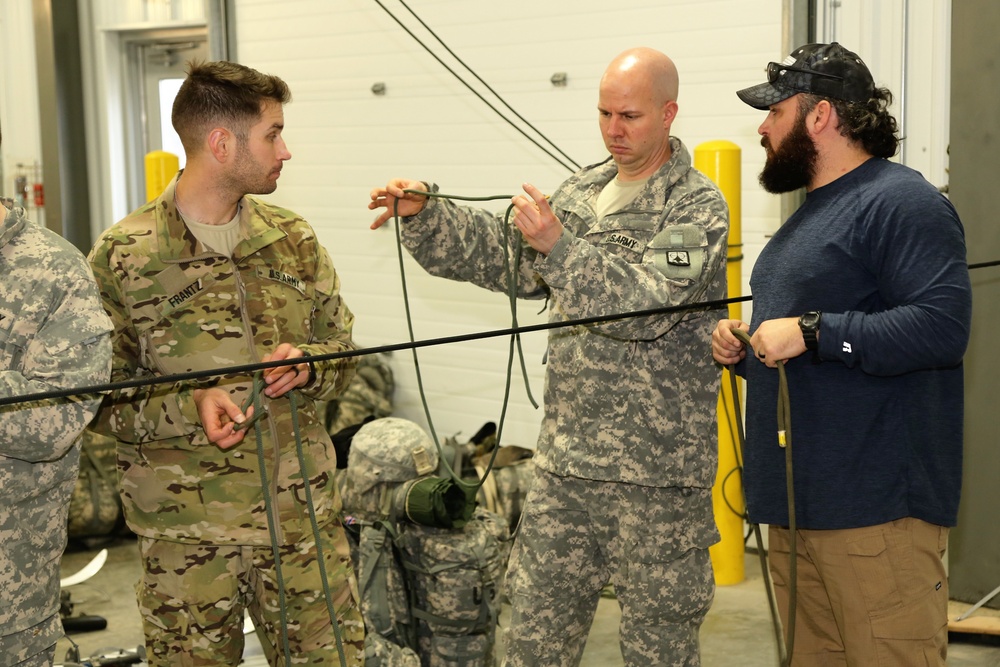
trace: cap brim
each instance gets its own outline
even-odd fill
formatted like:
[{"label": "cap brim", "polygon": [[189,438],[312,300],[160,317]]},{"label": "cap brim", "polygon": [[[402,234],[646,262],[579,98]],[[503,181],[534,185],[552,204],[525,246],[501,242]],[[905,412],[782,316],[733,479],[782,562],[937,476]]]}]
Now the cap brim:
[{"label": "cap brim", "polygon": [[745,103],[752,107],[762,110],[768,110],[771,106],[791,97],[797,93],[797,91],[788,89],[778,88],[767,82],[737,91],[738,97]]}]

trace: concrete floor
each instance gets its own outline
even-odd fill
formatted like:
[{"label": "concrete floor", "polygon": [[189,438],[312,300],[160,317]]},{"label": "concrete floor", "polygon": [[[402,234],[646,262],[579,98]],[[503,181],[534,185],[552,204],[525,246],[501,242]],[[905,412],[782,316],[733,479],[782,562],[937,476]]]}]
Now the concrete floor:
[{"label": "concrete floor", "polygon": [[[713,606],[701,629],[703,667],[773,667],[777,662],[772,629],[757,558],[749,555],[746,564],[746,579],[738,584],[718,588]],[[108,655],[120,650],[135,651],[142,643],[142,630],[132,589],[140,574],[135,540],[121,539],[109,545],[109,558],[103,569],[88,582],[69,588],[74,614],[98,615],[107,619],[107,630],[75,634],[70,637],[79,647],[81,656]],[[618,667],[624,664],[619,652],[617,634],[619,616],[617,604],[613,599],[602,599],[582,661],[583,667]],[[952,633],[949,649],[949,666],[954,667],[1000,667],[1000,642],[992,636]],[[68,551],[62,562],[63,576],[76,572],[96,554],[96,550]],[[266,666],[255,638],[248,636],[245,667]],[[57,662],[64,660],[71,642],[65,638],[58,643]],[[998,614],[990,609],[981,613]]]}]

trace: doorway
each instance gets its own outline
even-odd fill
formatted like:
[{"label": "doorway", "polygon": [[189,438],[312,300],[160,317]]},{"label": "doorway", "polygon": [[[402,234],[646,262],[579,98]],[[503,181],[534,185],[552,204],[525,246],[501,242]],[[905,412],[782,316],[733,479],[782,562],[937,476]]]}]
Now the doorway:
[{"label": "doorway", "polygon": [[183,169],[185,157],[180,141],[171,124],[171,108],[178,90],[186,75],[187,63],[193,60],[209,60],[208,32],[206,27],[167,29],[130,33],[122,36],[127,65],[125,73],[125,124],[127,152],[128,190],[128,204],[131,211],[146,202],[145,156],[152,151],[162,150],[178,155],[179,165]]}]

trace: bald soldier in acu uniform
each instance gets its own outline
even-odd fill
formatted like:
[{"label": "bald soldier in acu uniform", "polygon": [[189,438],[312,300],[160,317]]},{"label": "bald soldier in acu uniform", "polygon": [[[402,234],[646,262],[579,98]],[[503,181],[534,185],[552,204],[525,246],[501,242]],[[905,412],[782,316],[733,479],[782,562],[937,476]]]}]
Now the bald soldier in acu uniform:
[{"label": "bald soldier in acu uniform", "polygon": [[[127,523],[138,536],[144,577],[137,587],[150,665],[237,665],[243,653],[243,612],[249,609],[270,664],[283,664],[283,615],[294,663],[332,665],[340,662],[317,559],[321,551],[349,666],[363,664],[363,629],[346,536],[339,522],[341,501],[333,480],[335,452],[313,401],[332,398],[346,387],[355,370],[351,359],[271,368],[264,376],[262,442],[267,486],[263,487],[255,435],[234,426],[256,415],[242,410],[253,380],[243,375],[119,392],[103,409],[99,425],[116,437]],[[163,194],[105,232],[90,256],[106,308],[115,323],[113,378],[121,380],[352,350],[352,315],[341,298],[338,275],[311,227],[298,215],[247,195],[273,193],[283,162],[291,157],[282,138],[283,106],[291,97],[283,80],[230,62],[193,64],[175,100],[172,121],[186,149],[187,167]],[[305,467],[301,467],[294,436],[289,391],[299,390],[298,413]],[[309,485],[322,541],[316,548],[304,486]],[[286,596],[282,610],[278,587],[279,566]],[[276,520],[271,523],[265,504],[266,493]]]},{"label": "bald soldier in acu uniform", "polygon": [[[707,547],[717,541],[710,491],[716,474],[716,406],[720,375],[713,362],[709,344],[715,316],[703,309],[552,330],[549,339],[544,418],[537,447],[537,473],[527,499],[507,578],[513,611],[505,639],[508,665],[570,666],[578,664],[603,586],[611,580],[622,610],[621,647],[627,666],[698,665],[698,631],[715,593]],[[610,64],[601,81],[597,107],[602,135],[611,158],[580,170],[556,189],[549,201],[531,184],[515,200],[515,242],[524,242],[519,281],[522,298],[549,298],[551,322],[723,299],[726,292],[725,265],[728,213],[720,191],[692,166],[690,153],[669,131],[677,112],[678,74],[671,59],[656,50],[642,48],[625,51]],[[433,274],[506,292],[505,258],[514,253],[503,245],[502,217],[402,190],[427,188],[421,181],[396,180],[372,191],[370,209],[386,207],[372,226],[377,228],[389,218],[398,199],[403,242],[418,262]]]}]

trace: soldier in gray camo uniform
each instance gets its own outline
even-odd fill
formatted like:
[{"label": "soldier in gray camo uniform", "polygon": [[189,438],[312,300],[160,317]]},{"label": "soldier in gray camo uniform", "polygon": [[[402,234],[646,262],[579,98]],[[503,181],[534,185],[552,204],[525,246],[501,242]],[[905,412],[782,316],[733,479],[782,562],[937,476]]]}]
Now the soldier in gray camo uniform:
[{"label": "soldier in gray camo uniform", "polygon": [[[559,329],[550,332],[543,422],[535,456],[537,468],[512,555],[507,584],[513,611],[505,639],[507,665],[578,665],[603,585],[612,582],[622,609],[621,645],[626,665],[699,665],[698,631],[715,593],[708,547],[719,539],[712,512],[711,489],[716,472],[716,405],[720,374],[713,363],[709,342],[717,311],[696,310]],[[724,298],[728,209],[718,189],[692,166],[689,150],[668,132],[677,112],[677,72],[669,57],[650,48],[626,50],[610,64],[599,85],[599,123],[611,160],[581,169],[562,184],[548,200],[531,184],[514,200],[516,233],[509,237],[524,244],[518,283],[522,298],[549,298],[551,322]],[[404,245],[431,274],[506,291],[505,257],[514,251],[503,247],[502,217],[402,190],[427,188],[422,182],[399,179],[372,191],[370,209],[386,208],[371,226],[375,229],[388,220],[398,199]]]},{"label": "soldier in gray camo uniform", "polygon": [[[137,589],[150,665],[237,665],[243,653],[243,613],[249,611],[270,664],[283,664],[285,628],[293,664],[339,664],[335,630],[340,629],[348,665],[362,664],[364,629],[346,535],[339,521],[341,500],[334,481],[336,454],[315,403],[342,393],[354,374],[353,359],[278,366],[266,372],[260,433],[234,428],[255,415],[242,409],[254,380],[244,375],[118,392],[105,404],[96,426],[117,438],[123,503],[128,525],[138,536],[144,576]],[[331,260],[305,219],[248,195],[274,192],[283,162],[291,157],[282,138],[283,106],[291,97],[284,81],[231,62],[193,64],[175,100],[172,121],[185,147],[187,166],[160,196],[105,232],[90,255],[105,307],[115,323],[113,378],[120,380],[352,350],[353,315],[340,297],[340,282]],[[302,449],[297,448],[290,391],[298,389],[297,412]],[[337,625],[331,620],[324,591],[329,587]],[[313,511],[320,529],[317,547],[309,517]],[[327,581],[320,576],[319,551],[324,559]]]},{"label": "soldier in gray camo uniform", "polygon": [[[102,398],[98,394],[13,404],[0,408],[0,642],[0,665],[30,667],[53,664],[57,640],[63,635],[59,612],[59,562],[66,544],[69,501],[78,474],[80,434],[96,413]],[[107,383],[111,368],[110,321],[102,309],[95,282],[81,253],[62,237],[25,219],[23,210],[8,199],[1,199],[0,212],[4,217],[0,232],[0,397],[6,398]]]}]

